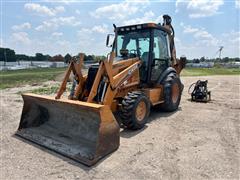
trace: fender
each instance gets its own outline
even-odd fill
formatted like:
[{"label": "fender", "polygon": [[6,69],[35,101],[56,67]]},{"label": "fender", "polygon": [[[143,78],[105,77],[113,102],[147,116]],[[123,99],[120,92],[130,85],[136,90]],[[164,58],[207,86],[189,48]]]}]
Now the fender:
[{"label": "fender", "polygon": [[157,81],[157,84],[161,84],[164,79],[165,79],[168,74],[172,73],[176,73],[176,70],[172,67],[168,67],[159,77]]}]

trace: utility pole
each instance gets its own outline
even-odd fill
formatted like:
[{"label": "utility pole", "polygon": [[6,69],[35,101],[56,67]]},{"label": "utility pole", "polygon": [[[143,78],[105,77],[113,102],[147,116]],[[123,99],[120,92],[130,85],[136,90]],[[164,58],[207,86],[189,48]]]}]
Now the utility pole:
[{"label": "utility pole", "polygon": [[221,61],[221,57],[222,51],[224,47],[225,46],[220,46],[219,49],[219,58]]}]

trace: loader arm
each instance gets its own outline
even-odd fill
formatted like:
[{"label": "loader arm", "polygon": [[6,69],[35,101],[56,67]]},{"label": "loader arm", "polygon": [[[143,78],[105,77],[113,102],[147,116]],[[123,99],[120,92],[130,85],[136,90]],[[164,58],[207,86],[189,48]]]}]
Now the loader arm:
[{"label": "loader arm", "polygon": [[[56,97],[55,95],[55,99],[60,99],[62,95],[66,89],[67,82],[69,79],[71,72],[73,72],[74,76],[75,79],[79,82],[76,90],[74,96],[76,97],[80,94],[82,90],[82,86],[83,84],[84,78],[81,71],[83,63],[84,55],[83,53],[80,53],[79,63],[74,62],[77,61],[74,59],[70,60],[70,62],[67,70],[65,74],[64,78],[58,91]],[[71,97],[70,99],[72,99]]]},{"label": "loader arm", "polygon": [[[98,87],[101,79],[103,75],[104,76],[107,77],[105,82],[107,86],[103,96],[103,100],[102,104],[105,105],[111,105],[115,96],[122,84],[132,77],[133,74],[139,69],[141,62],[137,57],[136,60],[130,59],[130,61],[126,60],[126,64],[129,65],[122,70],[117,69],[119,70],[116,74],[116,69],[113,68],[113,59],[115,55],[114,52],[111,52],[109,60],[106,60],[101,62],[90,93],[88,97],[87,103],[88,102],[93,102],[94,97],[96,96]],[[139,78],[136,78],[137,83],[139,83]],[[124,64],[125,59],[122,63]]]},{"label": "loader arm", "polygon": [[[113,77],[113,81],[112,85],[110,82],[110,86],[108,86],[105,97],[104,98],[103,104],[106,105],[111,105],[116,94],[121,86],[124,82],[128,82],[126,81],[131,78],[135,71],[139,70],[139,69],[141,62],[142,61],[138,61],[133,64],[119,73]],[[139,77],[137,81],[139,84]]]}]

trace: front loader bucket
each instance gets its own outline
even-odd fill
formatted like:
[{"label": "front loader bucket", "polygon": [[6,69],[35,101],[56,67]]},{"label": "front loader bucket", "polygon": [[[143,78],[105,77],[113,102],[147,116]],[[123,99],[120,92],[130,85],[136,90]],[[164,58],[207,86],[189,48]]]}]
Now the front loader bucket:
[{"label": "front loader bucket", "polygon": [[93,165],[95,163],[100,159],[115,150],[119,147],[119,126],[112,113],[109,106],[70,100],[62,100],[64,99],[56,100],[52,97],[29,94],[23,94],[24,105],[21,118],[20,124],[16,134],[26,139],[73,159],[89,166]]}]

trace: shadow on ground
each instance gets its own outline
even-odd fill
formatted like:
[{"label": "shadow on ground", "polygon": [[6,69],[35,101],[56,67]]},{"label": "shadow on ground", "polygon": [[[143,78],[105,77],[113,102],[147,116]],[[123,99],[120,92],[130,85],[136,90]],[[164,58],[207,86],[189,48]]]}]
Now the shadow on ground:
[{"label": "shadow on ground", "polygon": [[[168,117],[172,115],[177,112],[177,111],[171,112],[163,112],[156,108],[152,108],[151,111],[148,122],[142,129],[138,130],[133,130],[123,129],[120,133],[120,137],[125,138],[130,138],[137,135],[143,131],[147,128],[148,128],[148,123],[151,123],[152,121],[159,120],[165,120],[160,118]],[[181,111],[181,108],[179,108],[178,111],[180,111]]]}]

